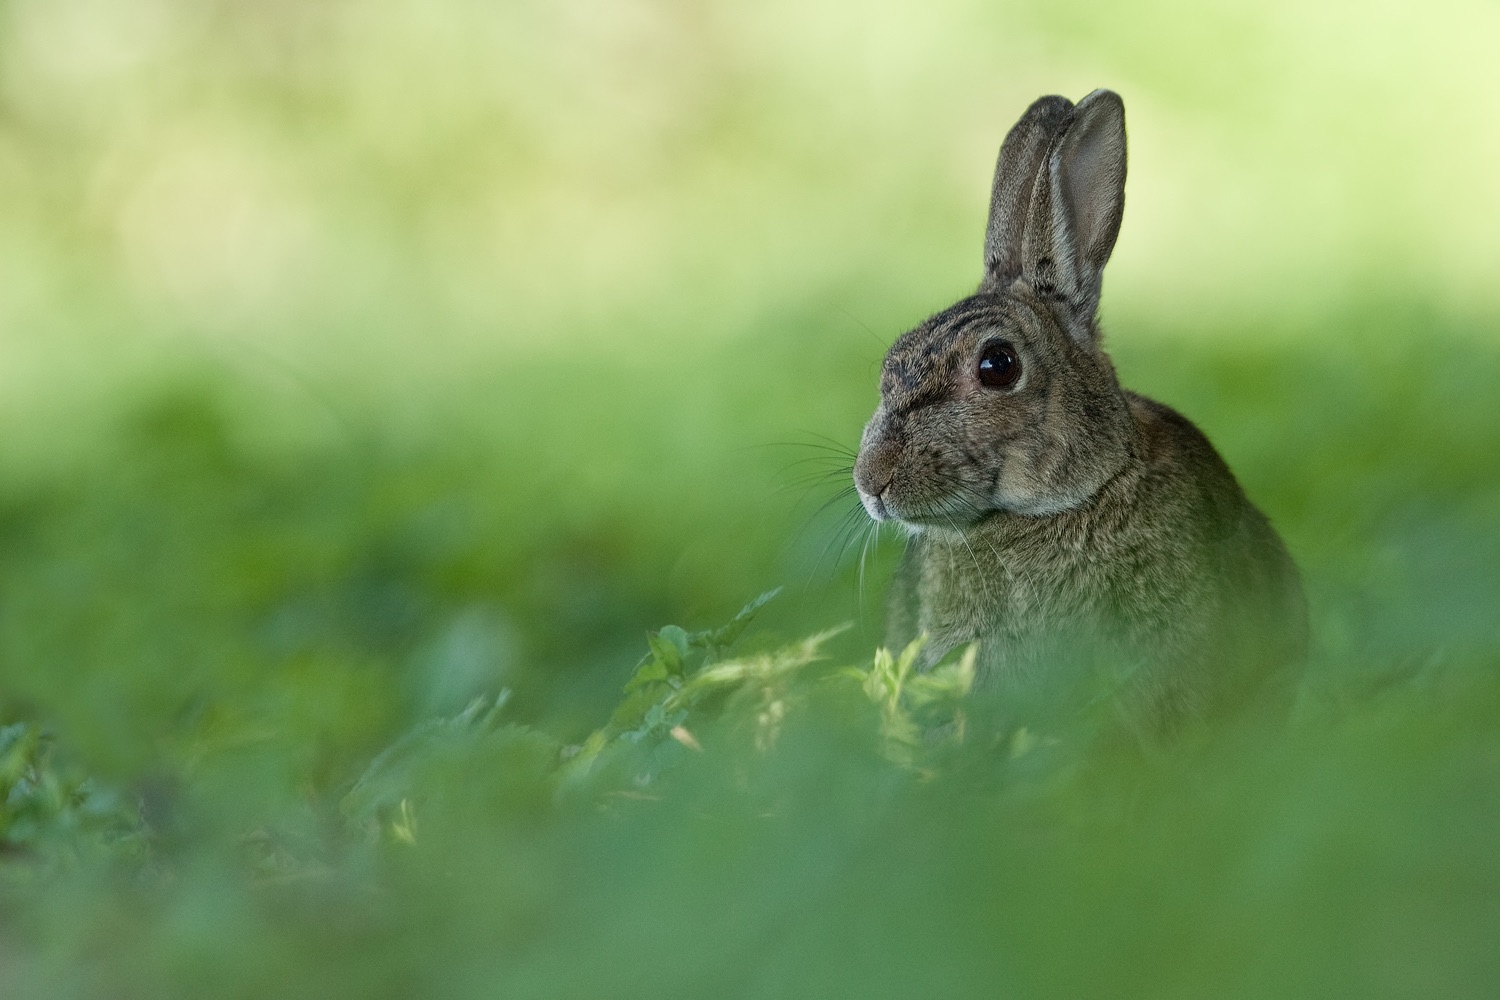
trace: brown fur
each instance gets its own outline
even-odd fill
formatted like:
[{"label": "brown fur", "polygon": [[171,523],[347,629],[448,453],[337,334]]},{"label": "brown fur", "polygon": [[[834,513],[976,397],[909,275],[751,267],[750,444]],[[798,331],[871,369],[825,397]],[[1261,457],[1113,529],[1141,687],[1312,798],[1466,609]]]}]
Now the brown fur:
[{"label": "brown fur", "polygon": [[[1056,96],[1037,101],[1007,137],[997,169],[980,291],[901,336],[887,354],[881,378],[881,402],[864,433],[854,477],[865,505],[877,519],[897,519],[913,534],[892,592],[889,639],[898,646],[925,631],[928,666],[956,646],[978,639],[982,676],[990,686],[1018,682],[1054,660],[1059,641],[1102,647],[1126,674],[1125,700],[1136,713],[1166,723],[1236,699],[1302,652],[1306,617],[1297,572],[1280,540],[1202,433],[1174,410],[1122,389],[1100,339],[1095,313],[1102,269],[1113,246],[1124,204],[1124,109],[1115,95],[1096,91],[1076,107]],[[975,366],[985,345],[999,339],[1012,344],[1023,371],[1018,384],[1001,390],[981,384]]]}]

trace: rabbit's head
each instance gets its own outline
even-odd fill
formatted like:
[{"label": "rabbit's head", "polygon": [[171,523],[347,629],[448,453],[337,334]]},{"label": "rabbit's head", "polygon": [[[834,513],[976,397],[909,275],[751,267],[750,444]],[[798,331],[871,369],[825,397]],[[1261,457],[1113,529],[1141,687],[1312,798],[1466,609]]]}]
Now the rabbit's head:
[{"label": "rabbit's head", "polygon": [[985,275],[978,292],[902,335],[891,347],[882,367],[879,405],[865,429],[854,476],[862,502],[873,518],[897,520],[915,531],[930,528],[961,530],[998,511],[1034,516],[1052,515],[1083,503],[1124,467],[1133,453],[1133,423],[1111,362],[1101,349],[1096,318],[1102,272],[1116,240],[1122,215],[1126,157],[1123,105],[1115,93],[1098,90],[1075,105],[1060,96],[1044,97],[1033,104],[1005,138],[996,171],[984,252]]}]

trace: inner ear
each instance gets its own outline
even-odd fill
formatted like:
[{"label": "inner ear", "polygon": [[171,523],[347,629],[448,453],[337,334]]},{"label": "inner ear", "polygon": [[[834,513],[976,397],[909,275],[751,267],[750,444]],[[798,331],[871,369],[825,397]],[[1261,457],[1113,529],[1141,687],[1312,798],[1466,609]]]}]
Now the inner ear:
[{"label": "inner ear", "polygon": [[1059,304],[1074,335],[1090,339],[1102,284],[1102,271],[1114,247],[1123,212],[1126,153],[1123,104],[1112,91],[1096,90],[1077,104],[1067,128],[1058,136],[1048,153],[1046,169],[1038,173],[1023,241],[1023,277],[1040,297]]},{"label": "inner ear", "polygon": [[1069,213],[1076,255],[1083,280],[1102,271],[1116,242],[1123,214],[1124,188],[1126,173],[1126,141],[1123,104],[1118,96],[1108,91],[1095,91],[1078,104],[1074,122],[1062,138],[1056,159],[1058,188],[1062,204]]}]

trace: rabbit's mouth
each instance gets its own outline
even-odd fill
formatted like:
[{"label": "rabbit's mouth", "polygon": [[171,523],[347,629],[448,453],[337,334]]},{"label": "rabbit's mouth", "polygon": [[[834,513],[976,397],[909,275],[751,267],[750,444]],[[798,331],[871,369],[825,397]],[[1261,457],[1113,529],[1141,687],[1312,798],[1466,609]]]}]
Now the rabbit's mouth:
[{"label": "rabbit's mouth", "polygon": [[861,489],[857,492],[862,505],[871,519],[877,522],[882,522],[894,519],[893,515],[883,498],[883,494],[872,495]]},{"label": "rabbit's mouth", "polygon": [[952,497],[925,502],[892,496],[892,490],[887,488],[878,493],[872,494],[862,489],[858,491],[861,503],[871,518],[877,522],[895,522],[913,531],[932,529],[962,530],[969,528],[983,520],[993,511],[979,510],[966,503],[958,504]]}]

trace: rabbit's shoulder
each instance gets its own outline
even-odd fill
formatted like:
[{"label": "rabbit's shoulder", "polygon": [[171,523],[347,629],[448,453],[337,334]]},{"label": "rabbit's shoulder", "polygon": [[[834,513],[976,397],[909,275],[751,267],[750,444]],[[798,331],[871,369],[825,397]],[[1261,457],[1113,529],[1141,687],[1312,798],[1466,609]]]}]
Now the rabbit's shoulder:
[{"label": "rabbit's shoulder", "polygon": [[1204,433],[1190,420],[1170,406],[1129,391],[1125,394],[1136,426],[1144,478],[1152,500],[1165,509],[1193,517],[1208,540],[1221,540],[1238,532],[1246,518],[1256,516],[1231,470]]}]

